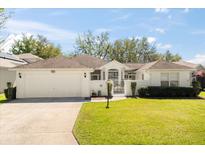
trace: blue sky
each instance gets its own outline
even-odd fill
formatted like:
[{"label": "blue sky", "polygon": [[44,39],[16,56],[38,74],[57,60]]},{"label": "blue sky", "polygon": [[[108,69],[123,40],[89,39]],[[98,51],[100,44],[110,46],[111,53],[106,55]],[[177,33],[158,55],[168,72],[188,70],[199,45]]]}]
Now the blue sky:
[{"label": "blue sky", "polygon": [[156,44],[158,51],[163,53],[168,49],[175,53],[179,53],[185,60],[189,60],[195,62],[205,63],[205,9],[7,9],[13,13],[12,17],[9,20],[6,26],[6,34],[18,34],[22,33],[39,34],[45,35],[50,41],[61,46],[63,52],[67,53],[72,52],[76,36],[81,33],[91,30],[93,33],[98,34],[105,31],[109,32],[111,40],[134,37],[141,37],[143,36],[148,37],[150,42]]}]

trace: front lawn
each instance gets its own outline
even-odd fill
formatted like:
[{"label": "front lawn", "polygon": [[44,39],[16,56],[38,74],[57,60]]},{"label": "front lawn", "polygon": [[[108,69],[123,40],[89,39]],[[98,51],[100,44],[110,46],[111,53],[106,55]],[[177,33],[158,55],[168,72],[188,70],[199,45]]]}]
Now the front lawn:
[{"label": "front lawn", "polygon": [[205,100],[199,99],[133,99],[129,99],[113,102],[111,102],[111,109],[105,109],[105,103],[85,103],[82,107],[79,115],[75,124],[73,132],[75,136],[80,144],[135,144],[139,145],[143,144],[205,144]]},{"label": "front lawn", "polygon": [[0,93],[0,103],[2,103],[6,101],[6,98],[3,92],[1,95]]},{"label": "front lawn", "polygon": [[198,95],[201,97],[205,97],[205,92],[203,91]]}]

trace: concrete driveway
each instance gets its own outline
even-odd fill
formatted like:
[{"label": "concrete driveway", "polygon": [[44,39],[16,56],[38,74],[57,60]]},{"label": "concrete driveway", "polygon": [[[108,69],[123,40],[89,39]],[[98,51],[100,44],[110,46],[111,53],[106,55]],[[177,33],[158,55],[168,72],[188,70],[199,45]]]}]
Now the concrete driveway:
[{"label": "concrete driveway", "polygon": [[54,102],[50,103],[7,103],[0,105],[0,144],[77,144],[72,132],[73,127],[81,106],[80,102],[71,103],[73,102],[66,103],[62,102]]}]

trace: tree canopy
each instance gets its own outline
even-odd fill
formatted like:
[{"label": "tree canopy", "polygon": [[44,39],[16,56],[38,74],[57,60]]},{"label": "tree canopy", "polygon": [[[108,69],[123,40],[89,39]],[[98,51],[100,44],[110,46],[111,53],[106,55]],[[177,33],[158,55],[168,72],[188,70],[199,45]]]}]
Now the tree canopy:
[{"label": "tree canopy", "polygon": [[[0,8],[0,35],[1,33],[1,32],[4,27],[6,22],[9,17],[9,15],[4,8]],[[5,40],[2,38],[2,34],[0,37],[0,44]]]},{"label": "tree canopy", "polygon": [[140,63],[144,63],[153,61],[161,59],[168,61],[177,61],[181,59],[181,57],[177,54],[173,54],[169,51],[166,51],[164,54],[158,53],[155,44],[149,43],[147,38],[145,37],[144,37],[140,39],[134,38],[135,37],[128,39],[119,39],[112,42],[111,42],[109,38],[109,34],[106,32],[104,32],[98,35],[94,35],[91,31],[88,31],[88,32],[78,36],[76,40],[75,49],[75,54],[87,54],[95,56],[103,59],[110,60],[114,60],[114,59],[120,62],[126,63],[131,62]]},{"label": "tree canopy", "polygon": [[55,46],[53,43],[49,42],[47,38],[41,35],[37,35],[35,38],[33,35],[29,36],[27,36],[24,34],[23,33],[23,38],[19,40],[15,41],[15,42],[12,47],[11,50],[12,53],[15,54],[31,53],[40,57],[44,59],[51,58],[51,57],[55,57],[62,54],[59,46]]}]

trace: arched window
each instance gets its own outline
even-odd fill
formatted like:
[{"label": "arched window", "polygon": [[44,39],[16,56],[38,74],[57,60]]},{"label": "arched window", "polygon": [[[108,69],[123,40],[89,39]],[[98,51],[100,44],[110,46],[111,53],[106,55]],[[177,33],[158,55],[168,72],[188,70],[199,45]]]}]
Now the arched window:
[{"label": "arched window", "polygon": [[118,80],[118,70],[116,69],[109,69],[108,72],[108,79],[113,80]]}]

